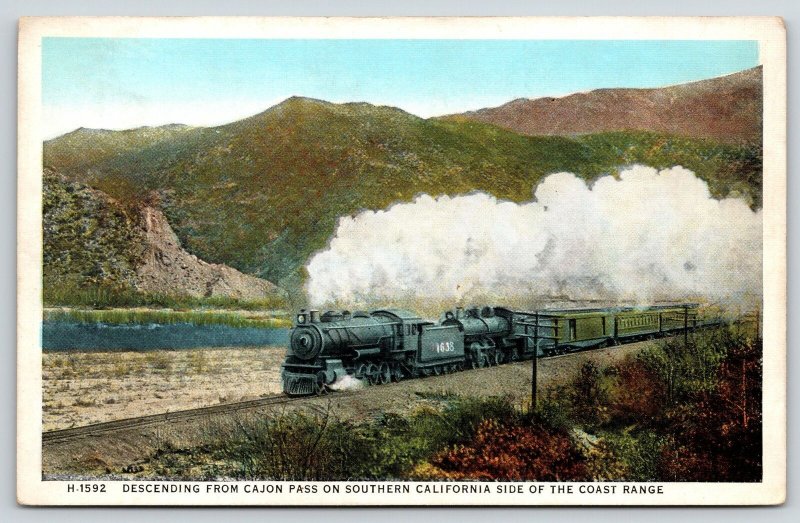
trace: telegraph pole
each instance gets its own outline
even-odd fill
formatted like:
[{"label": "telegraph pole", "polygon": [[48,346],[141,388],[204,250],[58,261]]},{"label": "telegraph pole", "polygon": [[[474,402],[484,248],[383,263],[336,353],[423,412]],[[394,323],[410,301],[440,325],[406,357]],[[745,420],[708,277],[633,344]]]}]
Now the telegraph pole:
[{"label": "telegraph pole", "polygon": [[534,334],[534,352],[532,360],[532,376],[531,391],[532,395],[531,406],[531,410],[534,411],[537,406],[537,384],[538,362],[538,346],[539,324],[539,314],[537,310],[535,313]]},{"label": "telegraph pole", "polygon": [[688,348],[688,305],[684,304],[684,346]]}]

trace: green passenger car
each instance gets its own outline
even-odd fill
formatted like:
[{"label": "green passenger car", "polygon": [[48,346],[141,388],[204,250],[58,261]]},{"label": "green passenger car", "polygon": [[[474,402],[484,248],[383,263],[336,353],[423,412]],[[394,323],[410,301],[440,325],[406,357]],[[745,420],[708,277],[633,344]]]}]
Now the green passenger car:
[{"label": "green passenger car", "polygon": [[682,304],[676,305],[655,306],[638,308],[634,307],[550,310],[537,313],[525,321],[529,324],[539,323],[536,343],[538,355],[549,355],[570,352],[582,349],[614,345],[664,336],[685,329],[692,329],[698,326],[697,304]]}]

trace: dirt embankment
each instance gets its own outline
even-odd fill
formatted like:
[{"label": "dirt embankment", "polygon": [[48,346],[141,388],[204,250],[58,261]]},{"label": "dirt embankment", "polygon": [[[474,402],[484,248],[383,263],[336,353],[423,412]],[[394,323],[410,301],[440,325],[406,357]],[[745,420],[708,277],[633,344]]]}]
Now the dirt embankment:
[{"label": "dirt embankment", "polygon": [[[78,368],[91,365],[97,375],[78,377],[69,372],[64,376],[65,363],[57,363],[64,355],[45,355],[45,377],[44,404],[45,426],[51,429],[189,408],[253,398],[278,391],[281,349],[204,349],[177,351],[158,351],[159,356],[127,355],[125,361],[109,362],[85,361],[81,358],[103,358],[103,353],[84,354],[78,360]],[[242,416],[263,416],[286,408],[328,412],[341,419],[363,420],[389,412],[402,414],[424,406],[437,407],[443,394],[485,397],[503,396],[520,405],[530,401],[531,377],[531,362],[527,361],[443,376],[411,380],[375,387],[365,387],[354,394],[345,395],[334,393],[282,406],[167,425],[107,434],[85,439],[47,445],[43,449],[43,473],[50,474],[95,471],[105,469],[118,472],[131,463],[148,456],[165,443],[179,449],[201,444],[215,425],[234,422]],[[540,391],[572,379],[586,361],[593,361],[600,367],[616,363],[650,345],[646,342],[563,357],[540,360],[538,378]],[[121,354],[105,353],[108,358],[121,358]]]}]

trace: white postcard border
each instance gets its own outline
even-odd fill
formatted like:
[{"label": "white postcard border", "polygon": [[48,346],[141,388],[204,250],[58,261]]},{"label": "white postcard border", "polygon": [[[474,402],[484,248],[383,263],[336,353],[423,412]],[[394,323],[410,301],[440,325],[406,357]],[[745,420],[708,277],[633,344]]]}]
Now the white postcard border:
[{"label": "white postcard border", "polygon": [[[627,17],[441,18],[286,18],[211,17],[159,18],[111,17],[67,17],[59,18],[23,18],[20,23],[19,52],[18,177],[17,263],[18,267],[17,368],[17,496],[20,503],[36,505],[458,505],[731,505],[783,503],[786,491],[786,38],[782,20],[772,17]],[[494,491],[498,483],[487,483],[492,493],[466,496],[451,492],[427,494],[414,490],[421,486],[438,487],[443,483],[391,482],[354,482],[360,484],[410,485],[410,494],[343,494],[347,482],[291,482],[284,484],[340,485],[340,493],[282,494],[209,493],[203,490],[216,483],[193,482],[202,492],[157,494],[144,492],[121,492],[125,484],[171,485],[185,482],[89,482],[106,486],[106,494],[69,491],[69,485],[82,483],[41,480],[41,279],[42,274],[41,197],[42,188],[41,79],[41,38],[47,36],[218,38],[358,38],[553,39],[747,39],[758,40],[764,77],[764,321],[763,426],[764,440],[762,483],[672,483],[640,485],[663,485],[664,494],[628,496],[619,494],[585,495],[558,493],[501,494]],[[525,490],[537,485],[587,485],[580,483],[519,483]],[[272,485],[278,482],[238,482],[234,484]]]}]

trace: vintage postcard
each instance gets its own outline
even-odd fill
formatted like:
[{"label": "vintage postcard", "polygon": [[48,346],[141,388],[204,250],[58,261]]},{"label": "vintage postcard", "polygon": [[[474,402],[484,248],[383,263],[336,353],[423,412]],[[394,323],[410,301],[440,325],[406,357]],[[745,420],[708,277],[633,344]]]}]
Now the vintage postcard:
[{"label": "vintage postcard", "polygon": [[18,501],[30,505],[778,505],[785,500],[786,462],[786,195],[785,30],[777,18],[105,18],[22,18],[19,37]]}]

